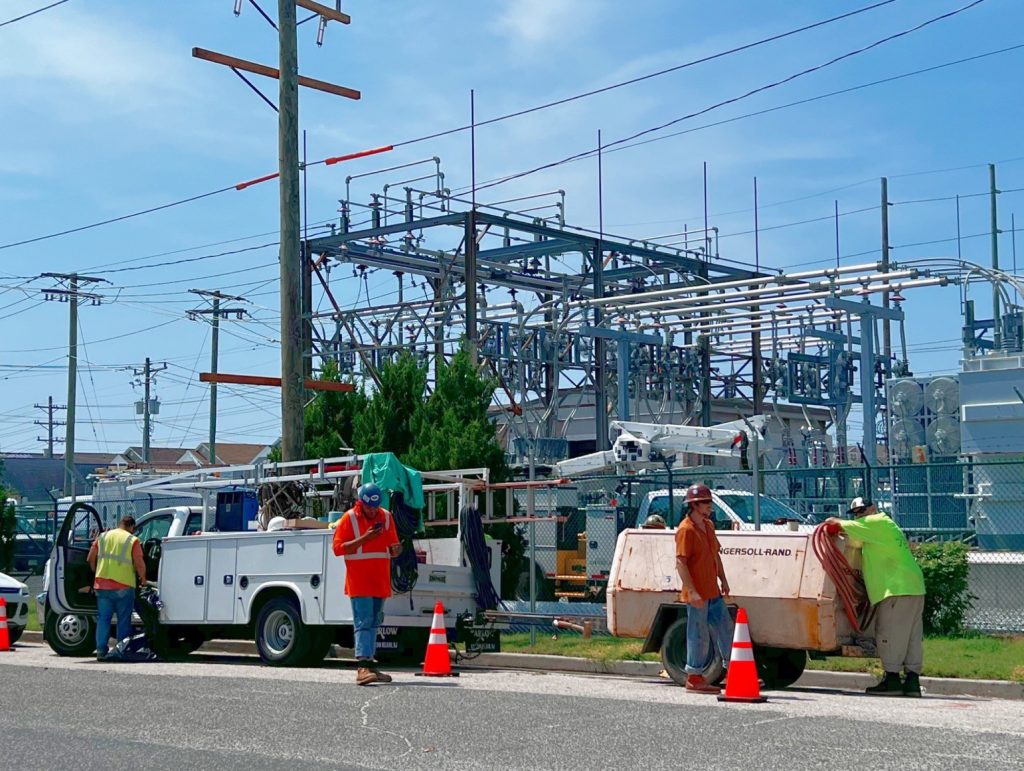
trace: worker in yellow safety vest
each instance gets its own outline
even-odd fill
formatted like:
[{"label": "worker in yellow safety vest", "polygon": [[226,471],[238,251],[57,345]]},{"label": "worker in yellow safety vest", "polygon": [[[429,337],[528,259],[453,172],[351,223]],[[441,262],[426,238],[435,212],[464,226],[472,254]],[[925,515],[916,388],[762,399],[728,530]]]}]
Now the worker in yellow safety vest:
[{"label": "worker in yellow safety vest", "polygon": [[112,616],[117,615],[117,640],[122,640],[131,636],[131,622],[136,586],[146,582],[146,568],[139,539],[134,536],[135,518],[127,514],[120,521],[118,527],[101,533],[91,546],[87,560],[95,575],[93,587],[97,599],[96,660],[103,660],[108,652],[109,637]]}]

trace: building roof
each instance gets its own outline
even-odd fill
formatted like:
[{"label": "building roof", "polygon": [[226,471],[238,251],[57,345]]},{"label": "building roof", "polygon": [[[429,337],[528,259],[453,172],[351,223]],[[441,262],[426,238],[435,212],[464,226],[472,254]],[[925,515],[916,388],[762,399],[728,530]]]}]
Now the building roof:
[{"label": "building roof", "polygon": [[[226,443],[216,442],[217,465],[246,465],[264,457],[269,453],[272,445],[266,444],[234,443]],[[205,462],[209,463],[209,443],[202,443],[194,450]]]}]

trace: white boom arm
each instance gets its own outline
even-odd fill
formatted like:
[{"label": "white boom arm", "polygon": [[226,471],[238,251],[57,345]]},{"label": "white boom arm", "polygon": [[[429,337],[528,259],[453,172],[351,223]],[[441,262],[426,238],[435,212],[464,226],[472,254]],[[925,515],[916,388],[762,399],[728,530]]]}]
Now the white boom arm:
[{"label": "white boom arm", "polygon": [[[565,460],[555,464],[556,473],[563,477],[595,472],[611,466],[638,466],[657,462],[661,459],[681,452],[730,458],[736,453],[735,446],[743,438],[752,439],[752,427],[763,437],[768,418],[764,416],[755,416],[745,421],[739,420],[708,427],[652,424],[627,421],[613,421],[610,427],[620,429],[621,433],[614,442],[612,449]],[[764,444],[759,446],[759,453],[764,453]]]}]

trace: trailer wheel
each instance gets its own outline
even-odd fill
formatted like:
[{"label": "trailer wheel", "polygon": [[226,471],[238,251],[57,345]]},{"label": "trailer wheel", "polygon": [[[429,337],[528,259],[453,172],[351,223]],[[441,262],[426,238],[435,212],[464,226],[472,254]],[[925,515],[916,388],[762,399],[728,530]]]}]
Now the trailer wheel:
[{"label": "trailer wheel", "polygon": [[256,620],[256,645],[261,658],[264,663],[275,666],[300,666],[305,663],[317,632],[303,623],[298,605],[294,598],[280,596],[270,599],[261,609]]},{"label": "trailer wheel", "polygon": [[73,614],[60,614],[47,610],[44,622],[44,639],[59,656],[75,657],[88,655],[95,650],[95,620],[92,616]]},{"label": "trailer wheel", "polygon": [[[684,616],[671,624],[662,638],[661,653],[662,664],[673,681],[684,686],[688,675],[685,669],[687,652],[686,638],[687,634],[687,620]],[[725,673],[720,656],[712,649],[709,660],[704,669],[703,674],[706,681],[713,684],[720,682]]]},{"label": "trailer wheel", "polygon": [[759,675],[764,682],[766,689],[781,689],[793,685],[802,675],[806,666],[807,656],[805,651],[792,649],[755,646],[754,654]]}]

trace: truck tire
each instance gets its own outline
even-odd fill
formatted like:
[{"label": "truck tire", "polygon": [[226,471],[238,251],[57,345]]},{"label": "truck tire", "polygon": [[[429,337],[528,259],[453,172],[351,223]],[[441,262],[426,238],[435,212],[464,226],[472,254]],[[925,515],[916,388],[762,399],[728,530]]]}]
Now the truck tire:
[{"label": "truck tire", "polygon": [[95,620],[92,616],[73,614],[60,614],[47,610],[44,621],[44,638],[49,645],[59,656],[78,657],[86,656],[95,651]]},{"label": "truck tire", "polygon": [[[673,681],[681,685],[685,685],[687,674],[685,670],[687,650],[686,634],[687,630],[687,621],[685,616],[670,624],[662,639],[661,656],[663,666]],[[720,656],[712,649],[710,659],[703,671],[704,678],[708,683],[716,684],[722,680],[725,672]]]},{"label": "truck tire", "polygon": [[758,673],[765,684],[765,689],[781,689],[793,685],[802,675],[806,666],[807,656],[805,651],[792,649],[755,646],[754,652]]},{"label": "truck tire", "polygon": [[160,627],[156,633],[149,639],[151,650],[161,659],[170,660],[183,659],[200,647],[206,640],[202,630],[188,627]]},{"label": "truck tire", "polygon": [[317,630],[307,626],[303,622],[297,601],[292,597],[279,596],[271,599],[261,608],[256,621],[255,640],[260,657],[264,663],[274,666],[300,666],[306,663],[317,636]]},{"label": "truck tire", "polygon": [[24,627],[9,627],[9,643],[13,646],[20,638],[24,630]]},{"label": "truck tire", "polygon": [[317,666],[323,662],[334,642],[334,629],[331,627],[307,627],[311,634],[312,639],[305,659],[304,664],[310,666]]}]

